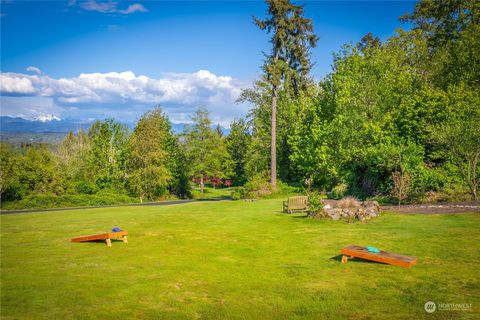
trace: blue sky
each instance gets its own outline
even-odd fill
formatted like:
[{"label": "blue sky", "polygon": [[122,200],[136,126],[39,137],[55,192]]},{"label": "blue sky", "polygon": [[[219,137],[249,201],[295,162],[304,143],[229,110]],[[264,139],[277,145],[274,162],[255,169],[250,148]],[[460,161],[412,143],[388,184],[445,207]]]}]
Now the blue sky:
[{"label": "blue sky", "polygon": [[[56,1],[1,1],[1,90],[2,115],[19,116],[26,118],[53,116],[60,118],[92,119],[113,116],[122,121],[133,121],[155,104],[161,104],[173,122],[186,122],[197,107],[203,106],[210,110],[214,121],[227,125],[233,118],[245,115],[249,106],[234,103],[241,89],[249,86],[260,74],[263,57],[262,51],[269,51],[268,35],[256,28],[252,21],[252,16],[265,17],[266,5],[260,1],[169,2],[161,1],[138,2],[134,1]],[[305,15],[314,21],[315,31],[320,38],[318,45],[312,52],[312,60],[316,63],[311,75],[318,81],[329,72],[333,53],[339,50],[343,43],[356,42],[369,31],[383,39],[394,34],[394,29],[402,26],[398,17],[412,10],[416,3],[401,1],[335,1],[307,1],[295,3],[305,4]]]}]

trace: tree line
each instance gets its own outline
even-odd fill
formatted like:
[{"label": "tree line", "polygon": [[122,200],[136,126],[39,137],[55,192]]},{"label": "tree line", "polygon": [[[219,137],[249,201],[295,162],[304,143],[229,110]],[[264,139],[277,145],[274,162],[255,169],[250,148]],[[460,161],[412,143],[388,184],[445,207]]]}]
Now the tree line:
[{"label": "tree line", "polygon": [[59,145],[35,144],[24,147],[2,144],[0,154],[2,173],[0,177],[2,202],[20,201],[25,199],[35,202],[37,195],[56,197],[71,195],[96,195],[102,197],[113,197],[112,202],[126,202],[152,200],[171,197],[186,198],[191,196],[191,178],[215,177],[219,179],[231,176],[232,163],[227,150],[226,139],[222,137],[220,132],[212,128],[208,113],[205,109],[198,109],[193,119],[193,124],[187,125],[183,133],[177,136],[173,133],[168,118],[159,106],[141,116],[133,131],[113,119],[95,122],[87,132],[79,131],[76,135],[71,131]]},{"label": "tree line", "polygon": [[[311,66],[308,51],[315,46],[318,39],[314,36],[311,21],[302,17],[304,7],[292,5],[288,0],[268,0],[269,16],[265,21],[254,20],[258,26],[271,34],[272,52],[266,56],[263,77],[257,80],[253,88],[244,90],[240,100],[253,104],[249,119],[252,129],[251,146],[246,158],[247,166],[260,173],[275,168],[281,180],[295,185],[305,181],[335,197],[351,194],[361,198],[374,197],[393,197],[399,200],[449,200],[469,197],[477,199],[480,180],[480,37],[480,4],[476,1],[424,1],[417,3],[413,12],[399,18],[412,24],[411,30],[396,30],[396,34],[383,42],[370,33],[355,43],[347,44],[335,54],[331,73],[318,83],[314,83],[308,73]],[[274,157],[265,152],[269,144],[275,150]],[[271,187],[275,188],[275,175],[271,175]]]},{"label": "tree line", "polygon": [[417,3],[413,12],[400,18],[413,26],[410,30],[397,29],[395,35],[383,41],[369,33],[356,43],[345,44],[334,56],[332,71],[317,84],[311,77],[310,49],[321,43],[314,33],[312,21],[304,17],[304,8],[293,4],[288,0],[268,0],[267,18],[253,20],[257,26],[271,34],[272,50],[266,57],[262,75],[250,88],[243,90],[238,102],[249,102],[252,106],[246,118],[232,121],[229,134],[225,136],[213,127],[207,111],[199,108],[192,119],[193,123],[178,135],[173,134],[167,116],[158,108],[145,113],[131,133],[126,127],[111,119],[95,123],[88,132],[71,133],[58,147],[35,146],[20,150],[3,144],[1,150],[1,201],[17,201],[33,194],[84,194],[93,195],[105,192],[150,200],[168,196],[189,197],[191,181],[197,181],[203,191],[208,176],[232,180],[239,196],[250,196],[249,191],[260,195],[278,191],[288,185],[322,190],[333,198],[349,194],[362,198],[409,200],[415,201],[436,200],[477,199],[480,180],[480,33],[480,6],[478,1],[424,1]]}]

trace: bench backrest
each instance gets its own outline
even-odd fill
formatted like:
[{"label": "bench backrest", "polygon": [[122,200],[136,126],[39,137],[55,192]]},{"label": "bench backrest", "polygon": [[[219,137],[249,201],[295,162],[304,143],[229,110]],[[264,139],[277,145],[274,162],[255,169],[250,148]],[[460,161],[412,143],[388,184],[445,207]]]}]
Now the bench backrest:
[{"label": "bench backrest", "polygon": [[288,208],[291,209],[303,209],[307,207],[308,196],[296,196],[294,197],[289,197],[288,200]]}]

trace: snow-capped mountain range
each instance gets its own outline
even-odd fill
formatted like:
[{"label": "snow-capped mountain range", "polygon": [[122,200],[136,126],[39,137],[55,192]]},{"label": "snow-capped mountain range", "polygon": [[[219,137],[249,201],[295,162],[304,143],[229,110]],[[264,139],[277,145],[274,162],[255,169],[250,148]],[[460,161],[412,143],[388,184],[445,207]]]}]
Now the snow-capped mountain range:
[{"label": "snow-capped mountain range", "polygon": [[[81,129],[87,131],[95,120],[86,120],[64,119],[51,115],[44,115],[38,116],[31,120],[26,119],[19,117],[0,116],[0,132],[9,133],[67,133],[71,131],[77,132]],[[173,132],[178,133],[182,132],[186,124],[182,123],[176,123],[178,124],[171,123]],[[124,123],[131,129],[133,129],[135,124],[133,123]],[[230,130],[222,127],[223,134],[228,134]]]},{"label": "snow-capped mountain range", "polygon": [[62,119],[56,116],[50,114],[46,114],[44,115],[40,115],[34,118],[33,120],[36,121],[44,122],[57,121],[61,121]]}]

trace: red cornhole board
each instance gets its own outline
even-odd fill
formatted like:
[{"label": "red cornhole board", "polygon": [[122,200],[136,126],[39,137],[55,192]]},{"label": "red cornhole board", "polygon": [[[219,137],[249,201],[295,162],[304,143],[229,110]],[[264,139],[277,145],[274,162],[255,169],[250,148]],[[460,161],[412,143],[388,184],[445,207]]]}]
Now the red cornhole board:
[{"label": "red cornhole board", "polygon": [[120,231],[118,232],[113,232],[94,235],[85,236],[74,238],[71,239],[71,242],[83,242],[90,241],[105,240],[107,246],[111,246],[111,239],[116,239],[121,238],[125,244],[127,242],[127,238],[128,232],[126,231]]},{"label": "red cornhole board", "polygon": [[346,263],[348,260],[348,258],[359,258],[373,261],[383,263],[404,267],[408,268],[416,264],[417,258],[415,257],[386,252],[387,251],[381,251],[377,253],[369,252],[366,247],[355,245],[351,245],[343,248],[341,252],[343,255],[342,259],[342,263]]}]

